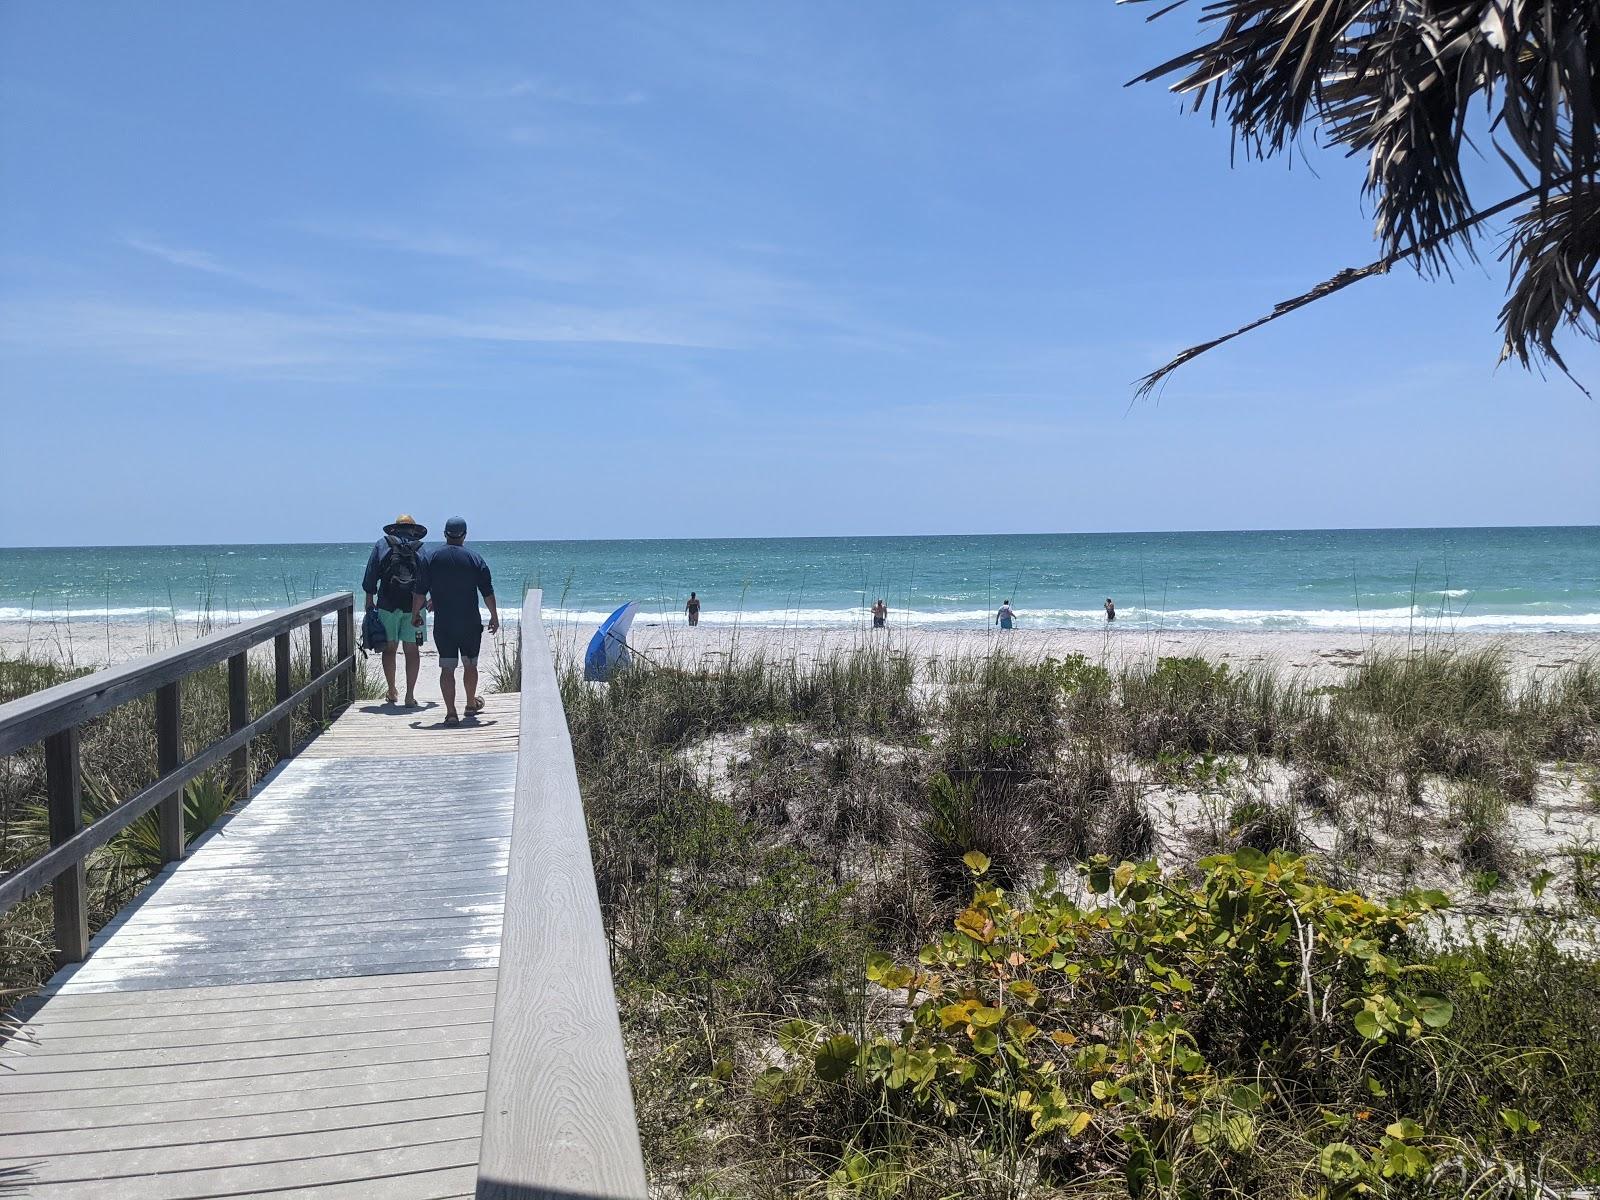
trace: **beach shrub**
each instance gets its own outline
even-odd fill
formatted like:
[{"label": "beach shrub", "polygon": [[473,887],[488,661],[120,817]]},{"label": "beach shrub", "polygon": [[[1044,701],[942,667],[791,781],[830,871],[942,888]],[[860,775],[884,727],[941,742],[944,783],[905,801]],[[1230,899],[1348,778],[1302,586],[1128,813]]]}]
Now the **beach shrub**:
[{"label": "beach shrub", "polygon": [[[1435,893],[1383,905],[1315,881],[1303,857],[1247,850],[1202,861],[1198,883],[1165,874],[1156,864],[1095,860],[1080,871],[1088,902],[1048,882],[1014,901],[988,877],[991,865],[981,853],[967,856],[977,887],[951,929],[909,963],[885,954],[868,959],[867,979],[891,999],[898,1018],[892,1031],[865,1035],[819,1025],[802,1076],[823,1088],[866,1085],[892,1110],[908,1109],[925,1128],[982,1146],[998,1159],[1016,1160],[1027,1147],[1043,1184],[1119,1179],[1129,1196],[1251,1191],[1272,1171],[1317,1170],[1331,1183],[1427,1176],[1448,1145],[1408,1110],[1373,1114],[1389,1093],[1368,1070],[1410,1056],[1452,1021],[1453,1002],[1409,971],[1404,955],[1411,925],[1446,901]],[[1320,1129],[1291,1142],[1271,1134],[1270,1125],[1348,1088],[1349,1078],[1368,1081],[1357,1112],[1328,1109]]]}]

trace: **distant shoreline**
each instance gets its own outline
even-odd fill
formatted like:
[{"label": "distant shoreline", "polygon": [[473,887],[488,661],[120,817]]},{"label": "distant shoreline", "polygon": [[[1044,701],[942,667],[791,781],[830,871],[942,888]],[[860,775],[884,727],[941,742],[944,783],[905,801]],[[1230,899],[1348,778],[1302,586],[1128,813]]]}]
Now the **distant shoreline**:
[{"label": "distant shoreline", "polygon": [[[927,661],[1003,651],[1028,660],[1081,654],[1092,660],[1114,663],[1193,655],[1242,667],[1266,665],[1285,675],[1302,675],[1315,684],[1337,682],[1371,648],[1397,652],[1425,644],[1468,649],[1492,646],[1504,653],[1515,680],[1526,682],[1585,659],[1600,657],[1600,632],[1545,632],[1365,633],[1350,631],[1147,629],[1123,625],[1085,629],[1019,628],[1006,633],[988,625],[956,629],[916,629],[894,624],[880,633],[865,622],[850,628],[702,625],[691,629],[680,620],[662,622],[643,616],[635,620],[629,643],[653,662],[687,668],[714,665],[735,654],[808,662],[866,647],[880,647]],[[201,629],[164,627],[130,622],[50,624],[0,621],[0,653],[65,660],[82,667],[97,667],[132,659],[202,635]],[[546,618],[557,654],[576,655],[593,632],[593,623]],[[516,606],[507,604],[502,611],[506,626],[497,638],[485,638],[483,657],[492,661],[498,650],[510,655],[516,640]],[[431,636],[425,644],[425,655],[432,656]]]}]

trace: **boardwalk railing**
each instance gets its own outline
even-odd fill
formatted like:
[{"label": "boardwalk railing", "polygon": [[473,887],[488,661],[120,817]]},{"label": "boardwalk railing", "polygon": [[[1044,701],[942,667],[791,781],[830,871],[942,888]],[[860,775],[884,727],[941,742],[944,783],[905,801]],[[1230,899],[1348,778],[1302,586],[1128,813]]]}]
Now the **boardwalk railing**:
[{"label": "boardwalk railing", "polygon": [[[338,682],[347,701],[353,694],[354,648],[353,595],[329,595],[234,626],[181,647],[72,680],[0,706],[0,757],[39,742],[44,742],[51,850],[0,879],[0,914],[47,886],[52,886],[57,954],[61,964],[83,961],[89,945],[84,860],[150,809],[157,809],[162,861],[173,862],[184,854],[183,787],[231,755],[231,783],[242,792],[247,789],[250,740],[272,730],[280,759],[292,753],[292,711],[307,701],[314,721],[325,715],[325,689]],[[79,732],[82,723],[154,691],[158,779],[86,827],[82,824]],[[230,733],[185,760],[182,751],[181,704],[183,682],[189,675],[227,660]],[[275,644],[275,705],[256,718],[250,717],[248,656],[250,649],[272,638]],[[303,624],[309,631],[310,681],[291,691],[291,634]],[[336,613],[336,658],[331,665],[324,664],[323,617]]]},{"label": "boardwalk railing", "polygon": [[521,616],[521,712],[515,800],[477,1192],[478,1200],[554,1200],[579,1197],[612,1200],[646,1200],[647,1190],[633,1102],[572,747],[541,613],[541,591],[528,591]]}]

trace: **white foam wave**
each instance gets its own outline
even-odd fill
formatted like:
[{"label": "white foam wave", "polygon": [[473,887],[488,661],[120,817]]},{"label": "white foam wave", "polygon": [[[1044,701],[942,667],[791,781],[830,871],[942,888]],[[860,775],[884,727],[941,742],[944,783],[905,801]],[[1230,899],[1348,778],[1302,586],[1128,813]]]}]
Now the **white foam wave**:
[{"label": "white foam wave", "polygon": [[[1441,612],[1437,605],[1367,609],[1300,609],[1194,608],[1163,611],[1126,607],[1118,609],[1117,629],[1259,629],[1263,630],[1404,632],[1517,630],[1524,631],[1600,631],[1600,612]],[[230,610],[142,606],[57,610],[0,605],[0,623],[47,624],[62,623],[196,624],[202,622],[223,625],[276,612],[278,606]],[[703,610],[700,624],[715,627],[850,629],[871,625],[866,607]],[[935,630],[988,628],[995,621],[992,609],[890,609],[890,621],[893,626]],[[1021,629],[1092,629],[1106,626],[1101,609],[1017,609]],[[545,608],[544,619],[593,628],[610,615],[611,610]],[[686,626],[684,613],[641,610],[635,620],[639,626]],[[502,623],[515,624],[520,609],[508,605],[501,612]]]},{"label": "white foam wave", "polygon": [[[1117,628],[1230,629],[1420,632],[1457,630],[1600,631],[1600,613],[1441,613],[1434,607],[1370,609],[1249,609],[1200,608],[1164,611],[1119,608]],[[724,627],[738,625],[765,628],[850,628],[871,624],[867,608],[854,607],[838,609],[804,608],[728,612],[702,611],[701,625]],[[890,609],[891,625],[930,629],[985,628],[995,620],[993,610],[936,610]],[[1018,628],[1100,628],[1106,624],[1102,610],[1018,610]],[[597,610],[546,610],[544,618],[580,625],[597,625],[611,613]],[[635,619],[637,625],[687,625],[681,612],[653,613],[641,610]]]},{"label": "white foam wave", "polygon": [[169,623],[175,620],[185,625],[203,621],[218,624],[226,624],[267,615],[278,610],[278,607],[231,609],[174,609],[163,606],[140,606],[73,609],[45,609],[17,606],[0,606],[0,623],[56,624],[64,622]]}]

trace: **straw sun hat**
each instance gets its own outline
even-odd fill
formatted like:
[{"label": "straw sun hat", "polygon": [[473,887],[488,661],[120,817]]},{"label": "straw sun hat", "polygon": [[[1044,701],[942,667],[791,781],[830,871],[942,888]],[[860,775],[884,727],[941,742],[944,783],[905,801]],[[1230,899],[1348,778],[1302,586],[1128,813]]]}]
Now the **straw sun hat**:
[{"label": "straw sun hat", "polygon": [[427,529],[414,520],[410,514],[400,514],[394,522],[384,527],[383,532],[390,535],[399,535],[404,532],[418,538],[426,536]]}]

